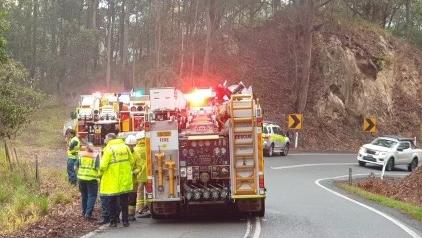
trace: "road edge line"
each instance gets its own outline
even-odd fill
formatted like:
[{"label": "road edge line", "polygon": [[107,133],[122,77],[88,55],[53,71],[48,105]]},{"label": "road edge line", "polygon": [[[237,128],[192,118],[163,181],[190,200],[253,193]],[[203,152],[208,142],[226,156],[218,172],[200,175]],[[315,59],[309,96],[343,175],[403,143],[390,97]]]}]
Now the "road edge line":
[{"label": "road edge line", "polygon": [[107,229],[108,224],[101,226],[95,230],[88,233],[80,237],[81,238],[91,238],[93,237],[98,233]]},{"label": "road edge line", "polygon": [[[355,200],[337,192],[324,186],[319,183],[322,181],[336,179],[348,177],[348,175],[345,175],[341,176],[327,178],[323,178],[315,180],[314,183],[321,188],[339,197],[349,201],[367,209],[383,217],[396,225],[407,233],[413,238],[422,238],[422,237],[410,228],[398,220],[376,209],[372,207]],[[366,174],[357,174],[353,176],[364,176],[368,174]]]},{"label": "road edge line", "polygon": [[249,217],[247,220],[247,224],[246,231],[243,237],[244,238],[248,238],[250,234],[251,230],[251,220]]},{"label": "road edge line", "polygon": [[255,220],[255,227],[254,231],[253,238],[259,238],[261,231],[261,219],[258,217],[256,217]]},{"label": "road edge line", "polygon": [[271,169],[276,170],[286,169],[297,168],[305,167],[322,166],[329,166],[346,165],[354,165],[357,163],[316,163],[312,164],[301,164],[293,165],[283,166],[275,167],[271,167]]}]

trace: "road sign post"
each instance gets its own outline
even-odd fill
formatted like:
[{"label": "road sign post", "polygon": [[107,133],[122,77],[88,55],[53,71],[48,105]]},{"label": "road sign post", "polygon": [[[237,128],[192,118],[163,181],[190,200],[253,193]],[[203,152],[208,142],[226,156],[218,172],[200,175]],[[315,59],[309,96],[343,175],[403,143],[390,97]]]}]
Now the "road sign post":
[{"label": "road sign post", "polygon": [[380,176],[381,180],[383,180],[386,168],[387,164],[388,165],[390,158],[388,158],[388,159],[384,161],[384,165],[383,165],[382,169],[381,178]]},{"label": "road sign post", "polygon": [[[301,114],[289,114],[288,117],[288,127],[289,129],[298,130],[302,129],[303,115]],[[298,140],[299,134],[297,130],[295,133],[295,142],[294,144],[296,149],[298,146]]]}]

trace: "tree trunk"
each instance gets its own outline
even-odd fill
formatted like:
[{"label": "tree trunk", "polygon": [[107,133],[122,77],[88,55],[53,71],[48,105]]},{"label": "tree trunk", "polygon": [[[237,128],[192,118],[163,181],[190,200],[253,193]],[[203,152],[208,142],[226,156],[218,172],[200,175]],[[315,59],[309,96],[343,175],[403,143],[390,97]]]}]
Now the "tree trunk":
[{"label": "tree trunk", "polygon": [[198,12],[199,4],[199,0],[196,0],[195,13],[193,24],[193,28],[191,36],[191,56],[192,54],[191,62],[190,77],[192,85],[192,87],[195,85],[194,82],[193,74],[195,65],[195,37],[197,25]]},{"label": "tree trunk", "polygon": [[39,8],[38,4],[38,0],[34,0],[33,5],[33,18],[32,25],[33,23],[32,36],[32,56],[30,72],[30,77],[33,78],[35,77],[36,64],[37,58],[37,37],[38,13],[38,8]]},{"label": "tree trunk", "polygon": [[206,38],[205,51],[203,65],[203,70],[202,75],[203,77],[209,74],[209,66],[211,46],[211,40],[213,28],[214,19],[215,15],[215,0],[208,0],[207,3],[208,3],[207,8],[207,19],[206,17],[207,27]]},{"label": "tree trunk", "polygon": [[121,54],[122,60],[121,58],[122,67],[123,85],[125,90],[127,90],[131,88],[131,82],[129,78],[127,65],[128,57],[128,30],[129,22],[128,15],[126,12],[126,8],[127,8],[125,0],[123,0],[122,4],[121,25]]},{"label": "tree trunk", "polygon": [[180,65],[179,76],[179,80],[183,79],[182,78],[184,66],[184,31],[183,26],[182,24],[181,31],[181,58]]},{"label": "tree trunk", "polygon": [[279,0],[272,0],[272,15],[274,16],[276,12],[277,12],[281,5],[281,1]]},{"label": "tree trunk", "polygon": [[300,60],[303,62],[302,67],[299,84],[297,89],[296,110],[297,113],[302,113],[305,111],[307,100],[308,94],[310,73],[311,69],[312,47],[313,26],[314,12],[315,11],[314,7],[313,0],[301,0],[298,6],[299,8],[299,15],[297,16],[301,18],[300,32],[298,44],[301,44],[303,47],[300,53],[302,56]]},{"label": "tree trunk", "polygon": [[155,0],[155,11],[156,16],[155,21],[155,58],[156,62],[155,63],[156,69],[159,69],[160,67],[161,41],[161,5],[159,0]]},{"label": "tree trunk", "polygon": [[411,13],[411,0],[406,0],[405,5],[405,11],[406,27],[405,34],[407,38],[408,39],[409,39],[411,26],[412,26]]},{"label": "tree trunk", "polygon": [[112,52],[111,48],[112,48],[111,44],[112,30],[112,16],[111,18],[112,12],[112,1],[114,0],[109,0],[108,13],[107,19],[108,23],[107,30],[107,59],[106,78],[106,86],[108,90],[110,89],[111,73],[111,62]]}]

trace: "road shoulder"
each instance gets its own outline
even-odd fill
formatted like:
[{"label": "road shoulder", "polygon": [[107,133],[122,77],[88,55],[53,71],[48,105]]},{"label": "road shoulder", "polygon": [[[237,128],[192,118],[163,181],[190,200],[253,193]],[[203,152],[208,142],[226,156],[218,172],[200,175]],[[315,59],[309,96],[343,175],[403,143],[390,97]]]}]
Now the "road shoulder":
[{"label": "road shoulder", "polygon": [[339,180],[325,180],[320,182],[322,186],[332,190],[356,201],[376,209],[396,219],[413,230],[422,238],[422,222],[419,221],[413,218],[409,215],[397,209],[392,208],[385,206],[373,201],[368,200],[360,196],[346,191],[336,186],[335,182],[347,182],[344,180]]}]

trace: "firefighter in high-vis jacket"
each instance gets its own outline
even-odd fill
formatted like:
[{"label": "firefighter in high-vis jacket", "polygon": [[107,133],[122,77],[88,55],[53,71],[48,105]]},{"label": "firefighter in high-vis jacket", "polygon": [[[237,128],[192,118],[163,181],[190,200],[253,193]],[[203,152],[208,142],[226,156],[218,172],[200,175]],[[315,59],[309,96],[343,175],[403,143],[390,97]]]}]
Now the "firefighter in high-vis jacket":
[{"label": "firefighter in high-vis jacket", "polygon": [[118,139],[114,134],[107,134],[106,139],[112,138],[104,149],[104,153],[100,162],[100,174],[101,178],[100,187],[100,195],[109,197],[110,227],[116,227],[118,222],[119,212],[119,205],[122,213],[122,222],[125,227],[129,226],[128,213],[128,200],[129,194],[133,189],[132,170],[133,172],[133,157],[131,152],[122,139]]},{"label": "firefighter in high-vis jacket", "polygon": [[81,195],[82,213],[85,218],[89,220],[93,219],[92,215],[96,199],[97,199],[98,185],[98,180],[99,160],[98,156],[94,154],[93,148],[93,144],[88,144],[85,151],[81,151],[78,158],[76,162],[77,176],[79,184],[79,188]]},{"label": "firefighter in high-vis jacket", "polygon": [[139,213],[138,218],[150,216],[149,207],[145,198],[145,189],[147,181],[147,175],[146,170],[147,166],[146,155],[145,134],[144,130],[136,134],[137,144],[134,149],[134,154],[133,152],[134,160],[134,174],[136,177],[137,188],[136,205],[136,210]]},{"label": "firefighter in high-vis jacket", "polygon": [[72,129],[68,131],[70,138],[71,138],[68,144],[67,155],[67,167],[68,179],[71,184],[76,185],[77,181],[77,179],[75,171],[75,164],[78,158],[80,149],[80,143],[81,145],[80,139],[79,139],[75,130]]},{"label": "firefighter in high-vis jacket", "polygon": [[[135,221],[135,213],[137,185],[135,170],[136,172],[136,159],[135,154],[133,154],[134,162],[134,166],[132,171],[133,177],[132,176],[133,184],[133,189],[131,193],[130,191],[129,198],[129,204],[128,208],[129,220],[131,221]],[[134,152],[134,147],[136,146],[137,142],[136,137],[133,135],[129,135],[125,140],[125,144],[129,147],[132,153]]]}]

